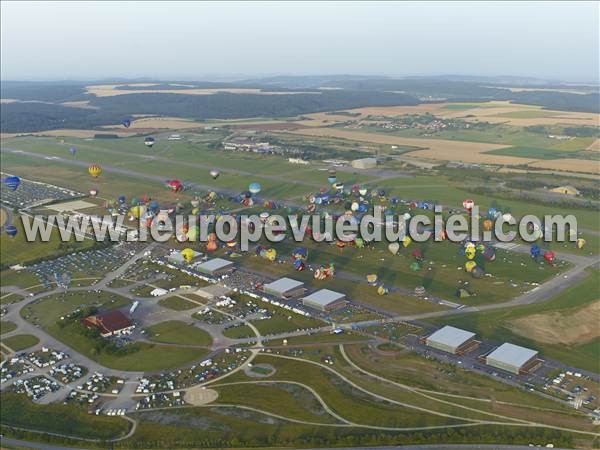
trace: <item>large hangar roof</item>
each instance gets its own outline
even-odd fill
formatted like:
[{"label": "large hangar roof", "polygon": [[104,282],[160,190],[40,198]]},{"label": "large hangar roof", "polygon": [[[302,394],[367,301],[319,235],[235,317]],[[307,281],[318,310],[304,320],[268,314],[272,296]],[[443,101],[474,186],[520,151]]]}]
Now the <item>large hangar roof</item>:
[{"label": "large hangar roof", "polygon": [[464,330],[447,325],[430,335],[426,340],[441,343],[453,347],[458,347],[467,341],[475,336],[475,333]]},{"label": "large hangar roof", "polygon": [[539,353],[537,351],[516,345],[509,343],[504,343],[487,356],[487,358],[492,359],[499,362],[517,367],[521,367]]}]

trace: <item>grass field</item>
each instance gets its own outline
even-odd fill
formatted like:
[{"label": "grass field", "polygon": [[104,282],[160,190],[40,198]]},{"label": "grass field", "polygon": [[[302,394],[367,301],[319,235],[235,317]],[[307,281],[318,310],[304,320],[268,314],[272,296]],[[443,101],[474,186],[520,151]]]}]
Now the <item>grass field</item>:
[{"label": "grass field", "polygon": [[129,431],[130,423],[119,418],[102,415],[98,416],[88,414],[86,410],[56,403],[47,405],[40,405],[34,403],[23,395],[3,391],[0,398],[1,424],[5,426],[10,426],[56,433],[62,433],[73,436],[91,439],[110,439],[125,435]]},{"label": "grass field", "polygon": [[212,338],[207,332],[199,328],[181,321],[165,321],[147,328],[148,338],[155,342],[162,343],[188,345],[208,347],[212,344]]},{"label": "grass field", "polygon": [[33,242],[27,241],[21,218],[23,216],[19,216],[14,219],[14,224],[17,228],[17,234],[13,239],[3,232],[0,238],[0,259],[3,266],[8,266],[16,264],[23,264],[43,258],[50,258],[57,257],[78,250],[93,247],[94,241],[87,239],[81,242],[76,242],[74,236],[69,243],[63,243],[60,239],[58,229],[54,228],[51,234],[51,239],[47,242],[42,242],[40,238]]},{"label": "grass field", "polygon": [[15,335],[1,340],[3,344],[11,349],[16,352],[29,348],[38,344],[40,340],[35,336],[27,334],[22,334],[20,335]]},{"label": "grass field", "polygon": [[568,156],[570,154],[564,151],[531,147],[513,146],[515,147],[508,147],[487,152],[487,154],[501,155],[535,159],[546,159],[550,160],[563,158]]},{"label": "grass field", "polygon": [[17,328],[17,325],[12,322],[8,321],[1,321],[0,324],[0,334],[4,334],[9,333]]},{"label": "grass field", "polygon": [[[534,339],[535,331],[532,324],[526,326],[520,325],[518,335],[511,330],[511,322],[544,313],[559,313],[563,318],[575,312],[579,309],[597,301],[600,282],[600,271],[591,269],[587,278],[582,282],[544,303],[513,308],[505,310],[472,314],[432,320],[432,322],[442,325],[448,324],[476,332],[479,336],[500,341],[507,341],[540,349],[543,357],[557,359],[571,365],[596,372],[600,372],[600,336],[585,343],[564,344],[550,344]],[[551,326],[556,327],[561,324],[553,322]]]},{"label": "grass field", "polygon": [[196,308],[199,306],[195,303],[186,300],[180,297],[167,297],[169,298],[161,299],[158,304],[167,308],[178,311],[182,311]]}]

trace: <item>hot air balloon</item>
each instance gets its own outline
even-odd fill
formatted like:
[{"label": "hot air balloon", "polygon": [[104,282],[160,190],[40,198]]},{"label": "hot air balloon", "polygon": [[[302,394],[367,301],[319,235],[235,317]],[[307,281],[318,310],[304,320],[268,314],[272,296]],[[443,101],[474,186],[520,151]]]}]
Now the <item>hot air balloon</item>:
[{"label": "hot air balloon", "polygon": [[508,222],[513,219],[511,218],[513,217],[510,213],[506,213],[502,215],[502,219],[506,222]]},{"label": "hot air balloon", "polygon": [[336,183],[337,179],[338,178],[334,175],[330,175],[327,179],[328,183],[331,185],[335,183]]},{"label": "hot air balloon", "polygon": [[122,124],[125,128],[129,128],[131,125],[131,120],[129,119],[123,119],[121,123],[122,123]]},{"label": "hot air balloon", "polygon": [[301,260],[306,260],[307,258],[308,252],[306,248],[302,247],[299,247],[294,249],[292,253],[292,257],[296,260],[300,259]]},{"label": "hot air balloon", "polygon": [[418,271],[421,269],[421,265],[417,261],[413,261],[409,266],[410,270],[414,272]]},{"label": "hot air balloon", "polygon": [[467,261],[465,264],[465,270],[470,274],[477,265],[475,261]]},{"label": "hot air balloon", "polygon": [[213,179],[217,179],[220,175],[220,171],[216,169],[213,169],[209,171],[210,175]]},{"label": "hot air balloon", "polygon": [[71,155],[71,156],[75,156],[75,155],[77,151],[76,147],[70,147],[69,151]]},{"label": "hot air balloon", "polygon": [[16,176],[9,176],[5,178],[4,183],[7,188],[12,191],[16,191],[16,190],[19,186],[21,181],[20,177]]},{"label": "hot air balloon", "polygon": [[470,260],[474,259],[476,252],[476,251],[475,247],[472,247],[470,246],[465,248],[465,256]]},{"label": "hot air balloon", "polygon": [[98,165],[97,164],[93,164],[89,166],[88,171],[90,175],[94,178],[98,178],[102,172],[102,168]]},{"label": "hot air balloon", "polygon": [[485,231],[489,231],[492,229],[493,225],[493,224],[492,220],[488,219],[485,219],[483,223],[484,229]]},{"label": "hot air balloon", "polygon": [[155,143],[155,139],[153,137],[149,136],[145,138],[144,143],[147,147],[151,148]]},{"label": "hot air balloon", "polygon": [[541,255],[541,248],[537,245],[533,245],[530,250],[530,253],[531,257],[536,258]]},{"label": "hot air balloon", "polygon": [[576,245],[578,249],[583,249],[586,243],[586,240],[582,238],[578,238],[576,242]]},{"label": "hot air balloon", "polygon": [[360,186],[358,191],[360,195],[364,197],[367,194],[368,190],[366,187],[362,186]]},{"label": "hot air balloon", "polygon": [[94,197],[97,196],[98,192],[98,190],[94,188],[89,191],[90,195],[90,196]]},{"label": "hot air balloon", "polygon": [[127,198],[123,195],[122,195],[118,197],[118,202],[122,204],[125,203],[126,199]]},{"label": "hot air balloon", "polygon": [[273,248],[269,248],[265,253],[265,258],[269,260],[269,261],[273,261],[275,260],[277,255],[277,251]]},{"label": "hot air balloon", "polygon": [[409,236],[405,236],[402,242],[403,243],[403,247],[407,247],[411,244],[412,240]]},{"label": "hot air balloon", "polygon": [[355,244],[356,248],[364,248],[364,240],[361,238],[357,237],[355,240]]},{"label": "hot air balloon", "polygon": [[553,262],[555,258],[555,253],[552,251],[546,251],[544,254],[544,258],[549,264],[553,263]]},{"label": "hot air balloon", "polygon": [[300,259],[296,259],[294,262],[294,269],[298,271],[302,271],[305,269],[305,265],[303,261]]},{"label": "hot air balloon", "polygon": [[400,244],[397,242],[393,242],[388,245],[388,250],[394,255],[396,255],[398,252],[400,248]]},{"label": "hot air balloon", "polygon": [[10,224],[6,226],[5,229],[6,234],[12,238],[13,238],[17,235],[18,231],[16,227],[12,224]]},{"label": "hot air balloon", "polygon": [[186,262],[188,263],[192,261],[194,257],[195,253],[191,248],[186,248],[181,251],[181,255],[185,261]]},{"label": "hot air balloon", "polygon": [[466,210],[470,212],[474,206],[474,200],[470,199],[465,199],[463,202],[463,206]]},{"label": "hot air balloon", "polygon": [[383,285],[379,285],[377,291],[378,295],[382,296],[383,295],[387,295],[389,292],[389,290]]},{"label": "hot air balloon", "polygon": [[377,282],[378,278],[379,277],[375,274],[368,274],[366,277],[368,283],[373,285],[374,284]]},{"label": "hot air balloon", "polygon": [[262,189],[260,184],[256,182],[254,182],[249,185],[249,191],[251,195],[255,195],[259,193],[261,190]]},{"label": "hot air balloon", "polygon": [[417,286],[414,291],[415,295],[421,297],[425,295],[426,291],[425,287],[423,286]]},{"label": "hot air balloon", "polygon": [[173,193],[177,193],[181,191],[183,187],[182,183],[180,181],[175,179],[176,180],[170,180],[167,182],[167,186]]}]

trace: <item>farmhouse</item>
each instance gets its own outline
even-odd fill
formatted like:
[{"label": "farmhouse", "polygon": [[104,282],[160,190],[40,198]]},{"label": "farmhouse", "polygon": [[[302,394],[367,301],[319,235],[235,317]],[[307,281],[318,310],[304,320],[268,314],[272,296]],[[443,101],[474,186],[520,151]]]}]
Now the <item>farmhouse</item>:
[{"label": "farmhouse", "polygon": [[519,374],[531,372],[539,366],[540,360],[537,358],[538,352],[534,350],[508,343],[504,343],[486,356],[485,361],[487,365],[510,372],[515,374]]},{"label": "farmhouse", "polygon": [[234,263],[230,261],[220,258],[214,258],[197,266],[196,269],[200,272],[208,275],[215,276],[221,276],[229,273],[234,270]]},{"label": "farmhouse", "polygon": [[288,278],[282,278],[270,283],[263,286],[263,291],[268,294],[284,299],[288,299],[301,297],[305,293],[304,283],[299,281]]},{"label": "farmhouse", "polygon": [[302,305],[325,312],[329,312],[344,307],[347,303],[345,294],[326,289],[322,289],[302,299]]},{"label": "farmhouse", "polygon": [[436,331],[426,338],[424,339],[427,346],[450,353],[458,355],[462,355],[474,349],[478,344],[478,342],[474,340],[475,334],[471,332],[450,326],[444,326],[444,327]]},{"label": "farmhouse", "polygon": [[352,161],[351,164],[352,167],[358,169],[369,169],[376,168],[377,166],[377,159],[375,158],[363,158],[361,159],[357,159]]},{"label": "farmhouse", "polygon": [[130,318],[129,318],[119,310],[116,310],[86,317],[83,321],[84,325],[89,328],[94,328],[98,329],[102,337],[108,337],[118,335],[124,332],[131,330],[135,327]]}]

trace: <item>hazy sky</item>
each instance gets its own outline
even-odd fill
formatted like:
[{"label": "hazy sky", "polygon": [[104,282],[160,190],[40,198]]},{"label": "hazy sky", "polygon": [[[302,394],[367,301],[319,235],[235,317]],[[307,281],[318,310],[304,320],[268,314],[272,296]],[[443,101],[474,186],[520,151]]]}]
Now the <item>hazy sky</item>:
[{"label": "hazy sky", "polygon": [[332,3],[232,2],[199,3],[187,2],[15,2],[3,0],[1,4],[1,75],[3,79],[84,79],[121,76],[190,79],[206,79],[217,76],[332,74],[423,75],[444,74],[493,75],[520,75],[580,81],[598,80],[599,61],[599,2],[530,2],[466,3],[434,2],[412,3],[336,2]]}]

